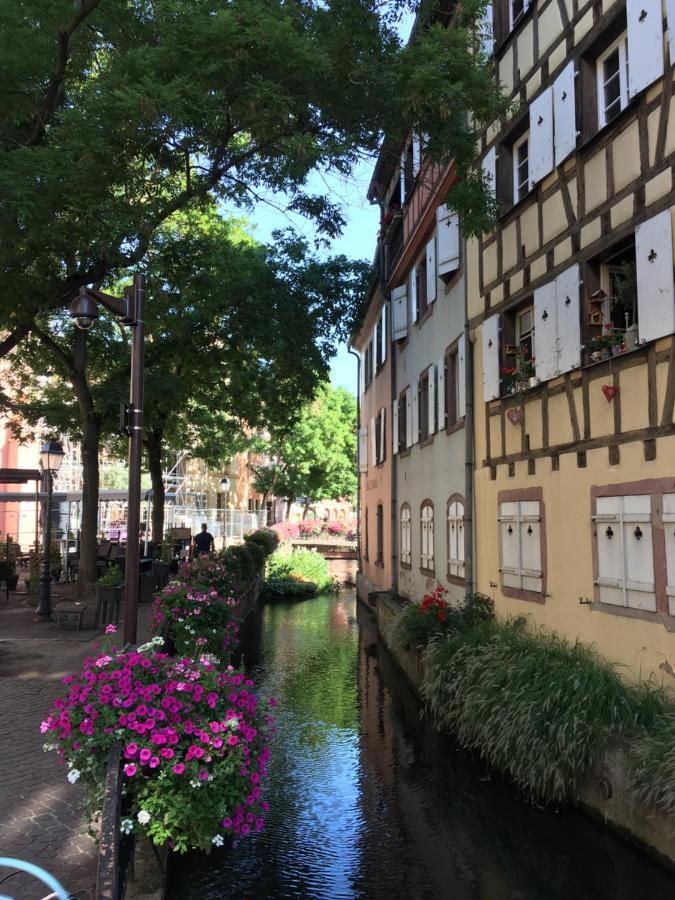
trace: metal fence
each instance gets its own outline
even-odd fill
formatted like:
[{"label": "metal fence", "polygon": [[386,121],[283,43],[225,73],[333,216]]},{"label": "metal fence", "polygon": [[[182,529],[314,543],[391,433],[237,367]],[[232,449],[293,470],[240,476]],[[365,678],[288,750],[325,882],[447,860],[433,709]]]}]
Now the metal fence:
[{"label": "metal fence", "polygon": [[245,534],[266,526],[267,522],[267,510],[249,512],[238,510],[209,508],[197,510],[192,507],[182,507],[167,505],[165,515],[165,529],[182,527],[190,529],[193,536],[200,531],[202,524],[206,524],[209,531],[215,538],[216,546],[241,540]]},{"label": "metal fence", "polygon": [[107,767],[104,791],[96,885],[96,900],[123,900],[128,873],[133,866],[134,840],[133,834],[123,834],[120,829],[122,805],[122,760],[121,745],[116,742],[111,751]]}]

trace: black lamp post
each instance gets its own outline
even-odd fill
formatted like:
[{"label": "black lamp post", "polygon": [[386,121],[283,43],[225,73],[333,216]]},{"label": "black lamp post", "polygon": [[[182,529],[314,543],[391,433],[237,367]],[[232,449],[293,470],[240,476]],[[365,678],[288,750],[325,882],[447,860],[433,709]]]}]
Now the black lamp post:
[{"label": "black lamp post", "polygon": [[53,485],[53,477],[59,470],[65,454],[61,443],[52,439],[43,444],[40,453],[40,462],[45,481],[45,486],[47,492],[43,533],[43,568],[41,577],[40,600],[39,605],[36,611],[37,615],[46,620],[50,619],[52,614],[51,601],[51,580],[50,561],[51,539],[51,512]]},{"label": "black lamp post", "polygon": [[123,637],[125,643],[135,644],[137,635],[137,616],[139,589],[141,480],[143,417],[144,372],[144,318],[145,284],[143,275],[135,275],[132,287],[126,288],[124,298],[118,298],[93,288],[81,287],[79,295],[71,302],[70,315],[80,329],[89,330],[98,316],[98,304],[102,305],[120,319],[122,323],[131,326],[131,373],[130,402],[125,411],[124,431],[129,438],[129,471],[126,562],[125,567],[125,607]]}]

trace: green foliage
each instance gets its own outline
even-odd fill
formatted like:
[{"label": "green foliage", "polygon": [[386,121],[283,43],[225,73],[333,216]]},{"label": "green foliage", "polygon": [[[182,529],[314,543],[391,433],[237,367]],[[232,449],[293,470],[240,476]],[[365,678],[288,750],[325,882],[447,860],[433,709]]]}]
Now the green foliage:
[{"label": "green foliage", "polygon": [[269,559],[267,565],[267,582],[278,582],[282,580],[293,580],[299,582],[310,582],[315,586],[318,593],[336,590],[335,580],[330,575],[327,561],[319,552],[309,549],[297,549],[289,554],[281,550],[276,551]]},{"label": "green foliage", "polygon": [[317,584],[310,581],[300,581],[295,578],[289,576],[287,577],[279,577],[267,580],[264,587],[264,593],[269,598],[281,597],[289,599],[295,599],[300,600],[313,598],[320,592]]},{"label": "green foliage", "polygon": [[303,496],[312,501],[324,499],[338,499],[354,496],[356,489],[355,456],[356,452],[356,399],[343,388],[335,388],[325,383],[318,390],[314,399],[302,407],[297,421],[291,429],[274,433],[267,450],[268,455],[277,461],[273,467],[255,472],[257,489],[263,493],[273,487],[275,495],[292,500]]},{"label": "green foliage", "polygon": [[264,565],[268,555],[265,548],[259,543],[255,541],[245,541],[245,545],[247,549],[248,553],[251,557],[256,571],[260,571]]},{"label": "green foliage", "polygon": [[603,659],[593,648],[579,642],[572,644],[545,630],[529,631],[523,618],[500,622],[486,617],[449,631],[446,636],[430,642],[425,657],[425,677],[421,691],[439,726],[451,730],[465,747],[478,750],[496,769],[507,773],[528,794],[546,801],[563,801],[571,796],[610,737],[637,735],[656,726],[662,717],[665,699],[663,692],[647,685],[632,687],[624,685],[615,666]]},{"label": "green foliage", "polygon": [[119,566],[113,563],[107,569],[103,575],[99,577],[96,583],[96,587],[106,587],[117,588],[122,586],[124,582],[123,574]]},{"label": "green foliage", "polygon": [[447,592],[439,586],[432,594],[427,594],[421,604],[406,604],[389,627],[389,637],[394,645],[404,650],[424,649],[432,638],[440,638],[454,632],[464,632],[469,628],[482,622],[490,621],[494,616],[494,604],[490,598],[480,594],[467,594],[460,604],[452,605],[442,598]]},{"label": "green foliage", "polygon": [[6,564],[5,569],[6,574],[13,575],[16,571],[16,561],[17,557],[16,550],[16,545],[10,536],[6,541],[0,542],[0,561]]},{"label": "green foliage", "polygon": [[635,780],[639,797],[645,802],[661,809],[671,815],[675,814],[675,710],[670,703],[655,727],[643,732],[632,744],[629,760],[631,773]]},{"label": "green foliage", "polygon": [[265,551],[265,556],[269,556],[277,549],[279,542],[278,534],[272,529],[263,528],[244,536],[244,539],[248,544],[255,543],[259,544]]},{"label": "green foliage", "polygon": [[240,592],[247,589],[260,570],[257,557],[246,542],[228,548],[217,554],[217,558],[227,571],[232,580],[234,587]]}]

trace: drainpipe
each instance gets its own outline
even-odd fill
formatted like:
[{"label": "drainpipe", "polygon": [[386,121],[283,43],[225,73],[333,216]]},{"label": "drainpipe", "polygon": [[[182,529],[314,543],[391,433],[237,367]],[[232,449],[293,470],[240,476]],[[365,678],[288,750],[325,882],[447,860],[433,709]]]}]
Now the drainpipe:
[{"label": "drainpipe", "polygon": [[361,553],[361,534],[360,530],[361,522],[361,510],[360,506],[361,494],[361,475],[359,463],[359,430],[361,426],[360,415],[361,407],[360,400],[361,378],[361,355],[348,346],[348,353],[354,356],[357,361],[357,431],[356,454],[357,488],[356,500],[357,518],[357,574],[362,574]]},{"label": "drainpipe", "polygon": [[[474,538],[474,465],[475,449],[474,426],[474,412],[473,343],[475,337],[473,330],[469,328],[468,313],[468,292],[465,280],[464,302],[465,307],[464,343],[465,347],[465,503],[464,544],[465,566],[465,583],[466,593],[475,593]],[[466,251],[464,256],[466,260]]]}]

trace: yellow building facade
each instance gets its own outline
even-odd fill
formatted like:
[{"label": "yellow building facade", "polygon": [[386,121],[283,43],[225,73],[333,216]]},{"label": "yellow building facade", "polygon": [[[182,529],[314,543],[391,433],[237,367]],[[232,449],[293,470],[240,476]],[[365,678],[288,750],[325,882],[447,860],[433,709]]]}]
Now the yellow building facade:
[{"label": "yellow building facade", "polygon": [[606,656],[625,665],[629,678],[651,678],[675,688],[675,301],[673,228],[675,141],[675,103],[671,58],[675,59],[675,2],[655,0],[545,0],[493,0],[491,52],[504,89],[519,105],[507,124],[487,130],[480,162],[501,210],[494,231],[466,245],[467,313],[474,365],[475,453],[475,578],[477,590],[493,597],[499,616],[522,614],[570,639],[591,642]]}]

